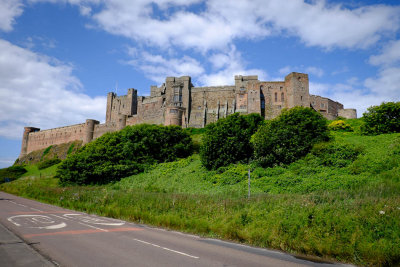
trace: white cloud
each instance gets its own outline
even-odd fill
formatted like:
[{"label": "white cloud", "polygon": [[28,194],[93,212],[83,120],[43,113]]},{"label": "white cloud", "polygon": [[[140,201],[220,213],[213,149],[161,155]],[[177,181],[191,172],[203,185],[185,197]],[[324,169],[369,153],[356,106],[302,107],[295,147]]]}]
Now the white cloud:
[{"label": "white cloud", "polygon": [[308,4],[301,0],[293,0],[283,4],[280,0],[266,2],[259,0],[259,4],[260,8],[258,14],[263,13],[266,21],[273,23],[274,27],[288,32],[290,35],[297,36],[308,45],[329,48],[337,47],[346,48],[365,48],[381,39],[384,34],[396,32],[399,28],[400,8],[398,7],[380,5],[360,7],[352,10],[345,8],[339,4],[329,4],[326,1],[318,0]]},{"label": "white cloud", "polygon": [[200,84],[204,86],[227,85],[234,84],[234,75],[258,75],[260,80],[266,80],[267,74],[263,70],[257,69],[246,69],[246,62],[242,58],[240,52],[236,50],[236,47],[232,45],[227,52],[222,52],[213,54],[208,57],[209,61],[213,67],[211,73],[205,73],[199,76],[197,79]]},{"label": "white cloud", "polygon": [[374,94],[378,96],[382,96],[385,98],[381,101],[400,101],[400,67],[390,67],[392,68],[387,68],[380,71],[377,78],[369,78],[365,80],[364,85]]},{"label": "white cloud", "polygon": [[[322,0],[313,1],[309,3],[299,0],[286,1],[283,5],[281,0],[244,0],[230,1],[210,0],[206,1],[194,0],[190,1],[176,0],[157,1],[143,0],[133,2],[126,0],[63,0],[81,7],[81,12],[87,15],[91,14],[93,18],[101,28],[113,34],[121,35],[138,41],[164,48],[175,46],[186,49],[194,48],[204,52],[213,49],[226,49],[236,39],[244,39],[263,38],[272,34],[279,34],[283,31],[287,34],[298,37],[307,45],[328,48],[340,47],[345,48],[364,48],[375,43],[387,34],[394,34],[399,28],[400,10],[398,6],[373,5],[350,9],[338,4],[331,4]],[[205,3],[206,9],[194,12],[189,9],[191,5],[200,2]],[[100,10],[95,14],[89,5],[100,4]],[[152,5],[157,5],[161,14],[156,13]],[[175,7],[173,11],[167,7]]]},{"label": "white cloud", "polygon": [[400,62],[400,40],[396,40],[389,43],[385,46],[381,54],[371,56],[369,60],[370,64],[375,65],[391,65]]},{"label": "white cloud", "polygon": [[72,70],[71,66],[66,65],[48,57],[34,53],[28,50],[14,45],[6,41],[0,39],[0,136],[20,140],[24,126],[35,126],[43,129],[84,122],[86,118],[103,119],[106,102],[105,97],[97,97],[93,98],[79,91],[82,87],[78,79],[71,74]]},{"label": "white cloud", "polygon": [[11,31],[13,28],[12,24],[13,25],[15,21],[15,18],[21,15],[23,11],[22,5],[22,1],[20,0],[0,0],[0,30],[5,31]]},{"label": "white cloud", "polygon": [[161,55],[157,55],[151,54],[147,52],[142,51],[138,51],[134,48],[129,48],[129,53],[132,58],[130,61],[123,62],[134,67],[144,72],[146,76],[150,79],[154,81],[158,84],[165,82],[165,78],[169,76],[177,77],[184,76],[191,76],[195,77],[203,73],[204,69],[198,61],[188,56],[183,56],[179,58],[166,57]]},{"label": "white cloud", "polygon": [[321,77],[324,75],[324,71],[321,68],[313,66],[306,67],[302,65],[303,66],[298,66],[294,67],[290,66],[286,66],[280,69],[279,68],[278,74],[287,76],[286,75],[292,72],[296,72],[305,73],[317,76],[317,77]]}]

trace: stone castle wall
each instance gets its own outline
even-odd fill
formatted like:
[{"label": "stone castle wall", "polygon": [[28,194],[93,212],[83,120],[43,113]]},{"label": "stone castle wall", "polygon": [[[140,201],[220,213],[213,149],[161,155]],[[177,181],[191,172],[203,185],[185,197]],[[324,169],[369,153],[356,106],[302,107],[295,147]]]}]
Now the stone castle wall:
[{"label": "stone castle wall", "polygon": [[20,157],[32,151],[45,148],[51,145],[65,143],[80,139],[84,144],[109,132],[117,131],[128,125],[143,123],[171,125],[200,128],[236,112],[244,114],[255,113],[261,114],[265,119],[271,119],[277,117],[283,108],[291,108],[297,106],[312,107],[329,119],[334,119],[339,115],[345,117],[352,118],[356,117],[356,111],[352,109],[344,109],[342,104],[324,97],[309,95],[309,82],[307,74],[299,73],[291,73],[286,76],[284,81],[260,81],[257,76],[235,76],[234,85],[203,87],[193,87],[190,76],[174,77],[167,77],[165,83],[159,87],[151,85],[150,96],[138,96],[135,88],[128,89],[127,95],[118,96],[114,93],[107,93],[106,122],[102,124],[95,120],[88,119],[85,123],[41,131],[37,128],[31,127],[26,127],[23,135],[21,153]]}]

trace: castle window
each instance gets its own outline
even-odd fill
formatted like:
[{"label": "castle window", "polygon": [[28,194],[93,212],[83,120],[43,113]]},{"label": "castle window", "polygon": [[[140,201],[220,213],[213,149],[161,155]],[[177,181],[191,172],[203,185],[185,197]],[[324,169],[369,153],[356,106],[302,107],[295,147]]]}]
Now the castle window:
[{"label": "castle window", "polygon": [[281,100],[283,103],[284,99],[284,93],[282,91],[281,96]]},{"label": "castle window", "polygon": [[301,96],[301,100],[303,100],[303,96]]},{"label": "castle window", "polygon": [[280,89],[281,90],[284,88],[281,86]]},{"label": "castle window", "polygon": [[263,90],[264,88],[262,84],[260,87],[260,90]]},{"label": "castle window", "polygon": [[261,90],[260,95],[260,102],[261,112],[261,116],[264,117],[265,115],[265,98],[263,93]]},{"label": "castle window", "polygon": [[178,111],[177,109],[171,109],[170,112],[171,114],[175,114],[179,112]]},{"label": "castle window", "polygon": [[275,92],[274,96],[275,94],[275,102],[279,101],[278,100],[278,94]]},{"label": "castle window", "polygon": [[321,108],[324,108],[326,106],[324,105],[326,104],[322,103],[320,104]]}]

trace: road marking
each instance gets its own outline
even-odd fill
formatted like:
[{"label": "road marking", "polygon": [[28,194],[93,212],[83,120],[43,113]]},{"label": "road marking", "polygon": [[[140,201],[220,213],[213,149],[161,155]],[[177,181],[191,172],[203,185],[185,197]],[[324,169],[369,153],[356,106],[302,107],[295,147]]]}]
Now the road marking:
[{"label": "road marking", "polygon": [[88,227],[100,230],[106,232],[107,232],[109,231],[98,227],[97,227],[90,225],[80,222],[78,222],[79,224],[84,225]]},{"label": "road marking", "polygon": [[[21,219],[27,223],[34,226],[26,226],[30,228],[43,229],[51,230],[58,229],[65,227],[67,225],[63,222],[57,224],[53,224],[56,222],[50,218],[50,217],[42,215],[17,215],[15,216],[9,217],[7,220],[17,226],[21,226],[22,225],[16,221],[20,219]],[[44,225],[47,224],[52,224],[54,225],[39,226],[35,226],[38,225]]]},{"label": "road marking", "polygon": [[149,245],[159,248],[172,252],[182,255],[197,259],[199,258],[199,257],[191,255],[178,251],[164,247],[151,243],[141,240],[137,239],[133,239],[133,240]]},{"label": "road marking", "polygon": [[30,209],[40,212],[44,212],[44,211],[34,208],[31,207]]},{"label": "road marking", "polygon": [[[78,230],[66,231],[58,232],[46,233],[28,234],[23,236],[26,238],[41,236],[47,236],[66,235],[72,235],[87,234],[105,232],[100,230],[94,229],[88,229],[86,230]],[[137,231],[141,231],[144,229],[136,228],[116,228],[108,230],[108,232],[118,232]]]},{"label": "road marking", "polygon": [[[18,211],[14,212],[10,212],[10,214],[50,214],[52,215],[54,213],[58,213],[63,214],[66,212],[62,211]],[[62,218],[65,219],[67,218]]]},{"label": "road marking", "polygon": [[115,222],[111,222],[107,219],[109,218],[92,217],[85,214],[65,214],[62,216],[71,219],[76,219],[84,223],[99,225],[112,226],[121,226],[125,224],[125,222],[121,221]]}]

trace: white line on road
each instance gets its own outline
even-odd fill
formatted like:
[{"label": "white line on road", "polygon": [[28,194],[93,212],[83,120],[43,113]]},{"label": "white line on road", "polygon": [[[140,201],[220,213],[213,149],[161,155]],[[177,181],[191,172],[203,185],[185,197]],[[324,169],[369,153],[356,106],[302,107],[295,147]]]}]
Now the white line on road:
[{"label": "white line on road", "polygon": [[76,222],[82,225],[84,225],[88,227],[100,230],[106,232],[110,232],[108,230],[97,227],[90,225],[80,222]]},{"label": "white line on road", "polygon": [[198,259],[199,257],[191,255],[178,251],[174,250],[164,247],[151,243],[141,240],[137,239],[133,239],[133,240],[149,245],[163,249],[169,251],[179,254],[193,258]]},{"label": "white line on road", "polygon": [[30,209],[40,212],[44,212],[43,211],[35,208],[30,207]]}]

